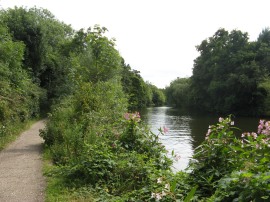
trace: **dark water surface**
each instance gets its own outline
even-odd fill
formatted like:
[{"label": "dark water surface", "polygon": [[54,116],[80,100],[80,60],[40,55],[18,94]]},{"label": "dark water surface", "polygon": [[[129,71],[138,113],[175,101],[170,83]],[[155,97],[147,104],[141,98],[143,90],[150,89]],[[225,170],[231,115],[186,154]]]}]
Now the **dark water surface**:
[{"label": "dark water surface", "polygon": [[[164,135],[160,135],[161,142],[165,145],[170,154],[172,150],[181,157],[178,161],[174,163],[174,170],[182,170],[186,168],[194,152],[194,150],[204,139],[209,126],[217,123],[219,117],[217,116],[194,115],[181,112],[178,110],[168,107],[154,107],[152,108],[148,108],[141,113],[142,118],[151,128],[154,133],[157,134],[159,133],[158,129],[161,128],[166,127],[170,130]],[[236,117],[233,118],[236,127],[240,128],[239,135],[243,132],[256,132],[259,120],[259,118],[249,117]]]}]

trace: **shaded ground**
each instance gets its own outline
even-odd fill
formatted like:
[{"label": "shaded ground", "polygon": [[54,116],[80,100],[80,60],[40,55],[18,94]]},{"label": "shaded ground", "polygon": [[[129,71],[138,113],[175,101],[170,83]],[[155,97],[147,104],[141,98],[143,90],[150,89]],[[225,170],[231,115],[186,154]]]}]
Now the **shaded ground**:
[{"label": "shaded ground", "polygon": [[36,122],[29,130],[24,132],[18,137],[16,141],[9,145],[7,148],[0,152],[0,202],[43,202],[44,200],[45,179],[42,175],[42,161],[41,157],[42,149],[42,144],[43,140],[39,136],[39,130],[44,128],[45,124],[44,120]]}]

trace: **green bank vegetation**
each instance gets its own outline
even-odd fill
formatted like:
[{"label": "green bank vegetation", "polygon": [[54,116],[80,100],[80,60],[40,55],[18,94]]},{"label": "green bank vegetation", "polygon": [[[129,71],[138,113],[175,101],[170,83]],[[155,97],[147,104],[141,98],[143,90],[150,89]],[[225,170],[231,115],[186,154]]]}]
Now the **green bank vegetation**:
[{"label": "green bank vegetation", "polygon": [[[140,118],[140,114],[133,111],[148,106],[159,106],[165,104],[165,97],[163,91],[143,80],[138,71],[131,69],[115,48],[115,40],[106,37],[107,28],[95,26],[86,30],[75,31],[68,25],[57,20],[48,10],[35,8],[16,8],[0,11],[0,52],[0,77],[0,110],[1,138],[9,135],[9,128],[38,116],[44,111],[48,113],[48,123],[46,129],[40,133],[45,141],[45,155],[47,160],[45,171],[48,181],[46,200],[51,201],[243,201],[260,201],[269,200],[270,181],[269,172],[269,122],[261,121],[258,133],[246,133],[240,138],[235,137],[231,118],[220,119],[218,125],[210,127],[205,140],[197,149],[188,171],[172,172],[171,165],[176,156],[172,153],[172,159],[168,158],[167,152],[159,140],[159,136],[167,132],[167,128],[160,128],[160,134],[153,134]],[[169,103],[178,104],[202,103],[202,107],[213,106],[213,111],[221,112],[218,107],[222,105],[222,99],[218,102],[211,99],[215,97],[214,92],[220,90],[218,77],[211,83],[212,95],[205,101],[202,96],[205,91],[200,92],[199,85],[196,81],[211,82],[212,76],[199,71],[218,65],[218,54],[215,50],[223,50],[223,45],[207,50],[212,39],[201,44],[201,55],[195,61],[193,78],[187,79],[177,79],[167,90]],[[246,81],[245,73],[250,73],[249,88],[254,89],[252,84],[257,83],[253,96],[257,95],[259,106],[267,106],[267,100],[261,95],[267,95],[268,80],[258,80],[254,77],[258,65],[250,59],[238,68],[243,74],[231,73],[230,79],[238,84],[234,74]],[[253,52],[236,51],[239,55],[231,61],[239,65],[238,56],[244,59],[254,57]],[[240,112],[249,110],[256,102],[248,96],[250,101],[243,104]],[[246,41],[237,35],[242,32],[236,32],[236,37],[243,48]],[[253,108],[251,114],[256,114],[263,109]],[[226,109],[234,109],[227,100]],[[210,76],[201,81],[199,76]],[[222,70],[214,68],[216,75]],[[214,62],[203,60],[211,57]],[[259,61],[267,65],[267,59]],[[227,65],[223,70],[228,72]],[[224,96],[229,94],[228,88]],[[246,84],[238,87],[243,89]],[[245,95],[250,95],[246,89]],[[265,56],[262,50],[261,57]],[[229,61],[225,58],[225,64]]]},{"label": "green bank vegetation", "polygon": [[193,75],[189,78],[178,78],[171,82],[170,86],[165,89],[169,104],[178,107],[193,109],[204,112],[220,114],[230,114],[250,116],[269,115],[269,83],[270,65],[269,61],[270,45],[270,29],[264,29],[255,41],[250,42],[247,33],[236,30],[229,32],[224,29],[219,29],[213,36],[206,39],[196,48],[200,54],[194,61]]},{"label": "green bank vegetation", "polygon": [[18,130],[28,121],[50,111],[52,105],[61,101],[63,97],[71,95],[76,91],[80,81],[91,82],[96,83],[100,81],[115,80],[114,84],[119,85],[124,94],[123,97],[129,101],[129,108],[131,109],[162,105],[165,103],[165,97],[161,90],[143,80],[138,71],[132,70],[130,66],[125,64],[124,60],[114,48],[114,41],[108,39],[104,36],[106,29],[97,26],[86,31],[82,30],[76,31],[69,26],[55,19],[53,15],[47,10],[34,8],[29,9],[21,8],[15,8],[0,11],[0,78],[0,130],[1,144],[5,145],[7,140],[12,139],[13,134],[18,134]]}]

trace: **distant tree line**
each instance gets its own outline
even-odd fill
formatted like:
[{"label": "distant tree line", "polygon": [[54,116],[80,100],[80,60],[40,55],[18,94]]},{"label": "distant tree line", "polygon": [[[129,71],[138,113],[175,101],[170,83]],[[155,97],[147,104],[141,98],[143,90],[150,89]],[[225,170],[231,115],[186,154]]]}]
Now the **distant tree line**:
[{"label": "distant tree line", "polygon": [[171,82],[170,86],[166,88],[166,92],[168,103],[173,106],[205,112],[220,114],[253,115],[270,115],[270,110],[269,106],[270,102],[270,30],[266,29],[263,30],[256,41],[250,42],[248,37],[248,33],[235,30],[229,32],[224,29],[219,29],[213,36],[204,40],[196,47],[200,54],[194,61],[193,74],[190,78],[178,78]]},{"label": "distant tree line", "polygon": [[0,17],[0,114],[0,124],[7,125],[16,121],[23,121],[27,119],[38,115],[41,109],[47,111],[53,103],[59,102],[63,97],[71,95],[75,93],[82,82],[87,82],[96,83],[100,82],[111,81],[120,88],[128,102],[129,109],[137,109],[152,105],[157,106],[165,104],[165,97],[162,91],[156,87],[144,81],[137,70],[132,70],[130,66],[125,64],[124,60],[115,48],[115,40],[109,39],[105,36],[107,29],[99,26],[95,26],[85,31],[83,29],[76,31],[71,26],[59,21],[47,9],[32,8],[28,9],[15,7],[14,9],[0,10]]}]

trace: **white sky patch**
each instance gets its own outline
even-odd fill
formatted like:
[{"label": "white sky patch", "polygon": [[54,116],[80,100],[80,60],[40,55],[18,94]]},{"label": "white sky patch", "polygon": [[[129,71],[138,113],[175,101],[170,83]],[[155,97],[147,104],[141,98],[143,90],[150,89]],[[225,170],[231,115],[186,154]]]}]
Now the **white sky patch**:
[{"label": "white sky patch", "polygon": [[191,0],[187,1],[175,0],[78,0],[68,0],[64,1],[56,0],[0,0],[0,6],[5,9],[16,6],[22,6],[30,8],[34,6],[45,8],[52,12],[57,19],[71,25],[74,29],[87,28],[96,24],[106,27],[109,31],[109,36],[116,38],[117,48],[126,62],[134,69],[140,71],[143,79],[161,88],[169,85],[171,81],[179,77],[188,77],[192,75],[193,61],[199,55],[195,47],[205,39],[212,36],[219,28],[224,28],[229,31],[236,29],[249,33],[250,40],[255,41],[263,29],[270,26],[270,13],[269,11],[270,1],[266,0],[229,0],[225,1],[215,0]]}]

